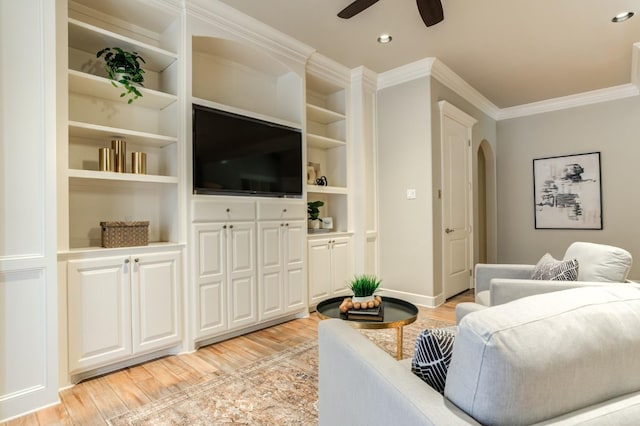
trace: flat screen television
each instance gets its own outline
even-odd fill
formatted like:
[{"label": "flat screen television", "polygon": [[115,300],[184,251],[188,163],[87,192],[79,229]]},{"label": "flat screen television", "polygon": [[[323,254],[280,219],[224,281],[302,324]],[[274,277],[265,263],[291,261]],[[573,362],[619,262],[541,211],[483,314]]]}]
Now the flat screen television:
[{"label": "flat screen television", "polygon": [[303,179],[301,130],[199,105],[193,104],[193,193],[200,194],[253,195],[258,196],[291,197],[301,197]]}]

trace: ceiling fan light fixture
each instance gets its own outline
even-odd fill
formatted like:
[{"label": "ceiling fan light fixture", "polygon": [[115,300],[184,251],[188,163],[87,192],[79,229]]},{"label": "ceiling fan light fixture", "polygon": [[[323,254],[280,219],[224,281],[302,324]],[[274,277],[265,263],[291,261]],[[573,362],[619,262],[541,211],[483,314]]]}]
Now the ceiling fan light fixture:
[{"label": "ceiling fan light fixture", "polygon": [[629,19],[634,16],[634,12],[630,11],[626,11],[628,12],[622,12],[618,14],[612,18],[612,22],[616,23],[623,22]]},{"label": "ceiling fan light fixture", "polygon": [[378,43],[382,44],[386,44],[392,41],[392,36],[388,34],[385,33],[378,36],[377,39]]}]

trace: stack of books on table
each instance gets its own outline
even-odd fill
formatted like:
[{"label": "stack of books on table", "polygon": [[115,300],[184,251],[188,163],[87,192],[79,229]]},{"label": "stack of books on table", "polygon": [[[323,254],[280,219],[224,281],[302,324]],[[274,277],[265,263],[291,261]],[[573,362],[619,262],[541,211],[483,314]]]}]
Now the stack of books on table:
[{"label": "stack of books on table", "polygon": [[350,320],[363,321],[373,321],[382,322],[384,318],[383,311],[383,307],[384,303],[382,301],[377,307],[364,309],[354,310],[356,309],[348,310],[346,313],[342,314],[343,319]]}]

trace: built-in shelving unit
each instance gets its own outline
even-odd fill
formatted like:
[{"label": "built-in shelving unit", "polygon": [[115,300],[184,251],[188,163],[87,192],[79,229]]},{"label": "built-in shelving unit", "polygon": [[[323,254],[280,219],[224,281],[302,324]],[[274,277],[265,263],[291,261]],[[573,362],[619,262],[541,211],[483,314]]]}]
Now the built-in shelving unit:
[{"label": "built-in shelving unit", "polygon": [[[347,154],[347,92],[346,85],[334,82],[326,78],[308,72],[306,78],[306,93],[307,97],[306,114],[307,166],[312,168],[311,178],[307,183],[307,201],[321,200],[325,203],[321,210],[321,217],[328,216],[333,218],[334,227],[333,232],[345,232],[349,230],[348,217],[348,198],[349,190],[348,185]],[[317,178],[326,177],[327,185],[319,185],[314,182],[314,177]]]},{"label": "built-in shelving unit", "polygon": [[[179,242],[179,184],[182,154],[179,122],[181,115],[178,105],[178,39],[180,24],[179,15],[148,8],[139,2],[116,1],[117,6],[79,0],[69,2],[68,33],[68,82],[69,102],[68,141],[59,146],[60,154],[59,174],[67,180],[61,185],[63,207],[58,213],[68,221],[68,236],[60,236],[59,251],[91,249],[101,245],[99,227],[101,221],[150,220],[149,236],[150,242]],[[143,96],[129,105],[121,87],[115,87],[107,77],[103,59],[96,57],[96,53],[107,47],[117,47],[136,52],[144,58],[145,84],[139,89]],[[98,156],[99,148],[110,147],[112,139],[124,139],[126,143],[126,173],[99,171]],[[147,174],[132,174],[131,153],[136,151],[146,153]],[[154,13],[154,20],[139,19],[147,13]]]}]

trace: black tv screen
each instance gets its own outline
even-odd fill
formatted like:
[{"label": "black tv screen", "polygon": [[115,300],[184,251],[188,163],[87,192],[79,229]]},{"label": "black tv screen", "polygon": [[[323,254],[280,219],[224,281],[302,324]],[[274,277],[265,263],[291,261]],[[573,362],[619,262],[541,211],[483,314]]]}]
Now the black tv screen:
[{"label": "black tv screen", "polygon": [[256,195],[261,196],[302,197],[302,143],[301,130],[199,105],[193,104],[193,191],[197,194]]}]

